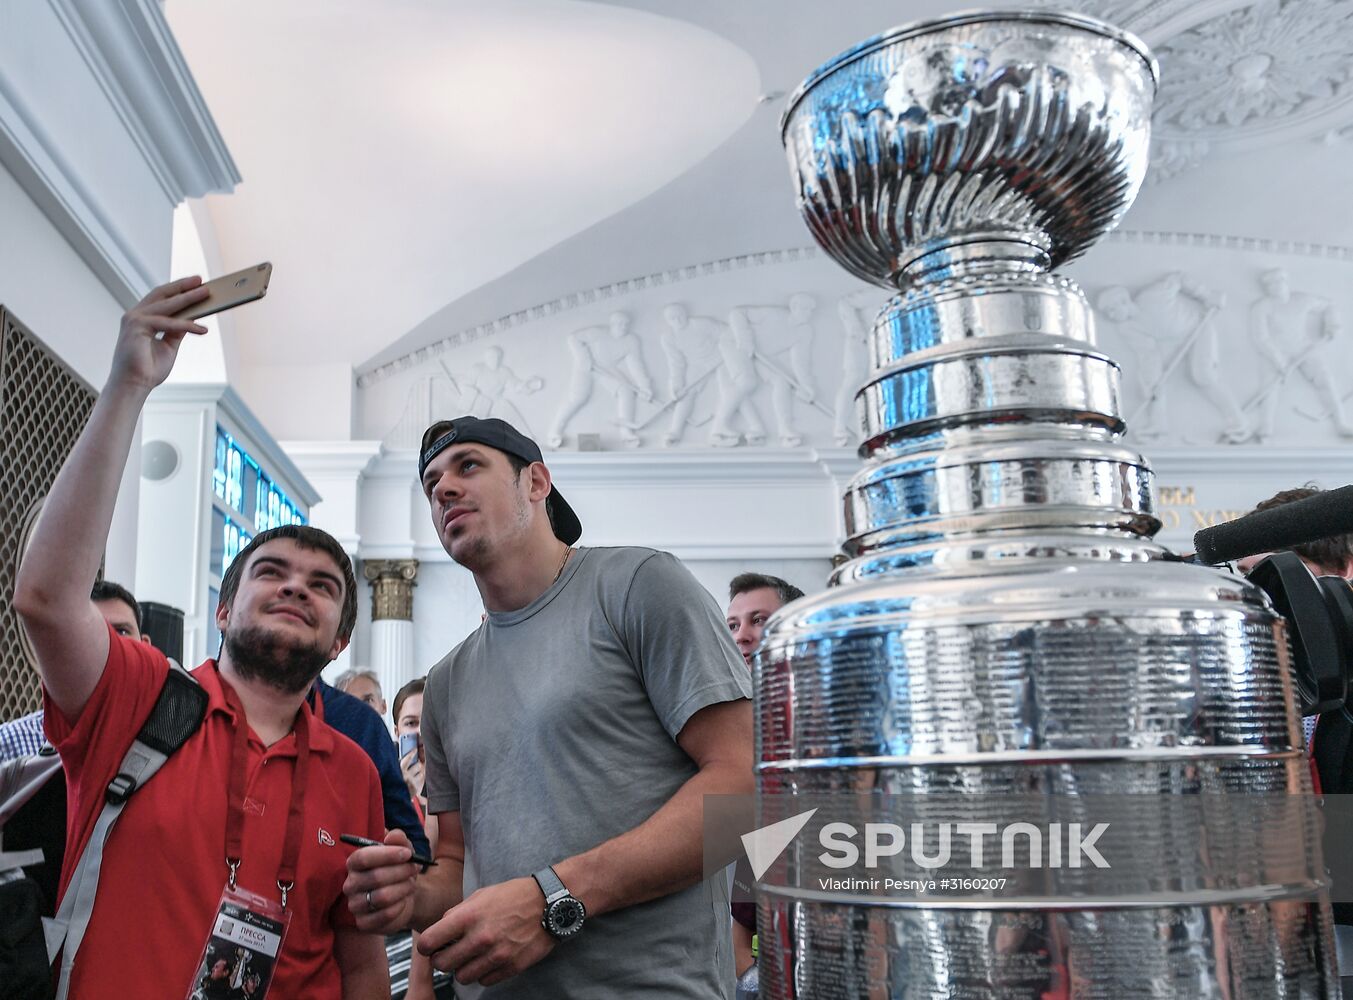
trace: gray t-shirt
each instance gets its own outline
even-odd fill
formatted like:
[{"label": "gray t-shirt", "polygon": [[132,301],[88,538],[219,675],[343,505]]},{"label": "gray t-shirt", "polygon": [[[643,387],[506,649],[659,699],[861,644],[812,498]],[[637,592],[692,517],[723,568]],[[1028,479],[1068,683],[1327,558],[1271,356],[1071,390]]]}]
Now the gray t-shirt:
[{"label": "gray t-shirt", "polygon": [[[578,548],[553,586],[523,610],[490,614],[486,622],[432,669],[428,679],[422,721],[430,812],[460,811],[467,851],[464,894],[540,870],[635,828],[657,811],[697,770],[675,739],[692,714],[712,704],[750,697],[750,677],[716,604],[682,564],[670,554],[639,548]],[[482,992],[485,999],[538,998],[585,1000],[732,997],[728,882],[721,871],[710,879],[657,900],[589,918],[580,934],[519,976]]]}]

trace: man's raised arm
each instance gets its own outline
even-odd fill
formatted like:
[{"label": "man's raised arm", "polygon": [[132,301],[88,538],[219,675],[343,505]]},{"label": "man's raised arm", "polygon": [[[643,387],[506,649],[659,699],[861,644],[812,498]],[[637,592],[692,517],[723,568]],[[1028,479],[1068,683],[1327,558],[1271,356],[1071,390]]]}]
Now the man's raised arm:
[{"label": "man's raised arm", "polygon": [[170,374],[183,335],[206,333],[205,326],[171,317],[206,296],[199,277],[189,277],[155,289],[123,316],[109,377],[78,440],[49,493],[16,580],[13,603],[32,642],[44,686],[53,701],[72,722],[80,714],[99,681],[108,653],[108,629],[89,597],[106,546],[119,485],[139,416],[148,394]]}]

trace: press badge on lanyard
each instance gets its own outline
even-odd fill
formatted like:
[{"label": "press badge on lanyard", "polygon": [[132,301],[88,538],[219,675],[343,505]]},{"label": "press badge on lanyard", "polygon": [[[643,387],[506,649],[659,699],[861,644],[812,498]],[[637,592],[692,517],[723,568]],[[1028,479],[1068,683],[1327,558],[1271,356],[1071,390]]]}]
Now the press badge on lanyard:
[{"label": "press badge on lanyard", "polygon": [[238,888],[232,890],[227,886],[222,895],[210,934],[188,996],[190,1000],[211,1000],[242,997],[262,999],[266,996],[291,916],[278,902]]},{"label": "press badge on lanyard", "polygon": [[295,727],[297,751],[282,858],[276,877],[277,900],[239,887],[236,876],[249,860],[243,857],[244,802],[248,754],[248,725],[234,690],[222,683],[228,702],[237,714],[229,783],[225,857],[227,880],[197,970],[189,986],[187,1000],[233,1000],[238,997],[262,1000],[266,997],[292,916],[287,898],[294,886],[301,843],[302,813],[309,767],[310,749],[309,719],[304,711],[298,713]]}]

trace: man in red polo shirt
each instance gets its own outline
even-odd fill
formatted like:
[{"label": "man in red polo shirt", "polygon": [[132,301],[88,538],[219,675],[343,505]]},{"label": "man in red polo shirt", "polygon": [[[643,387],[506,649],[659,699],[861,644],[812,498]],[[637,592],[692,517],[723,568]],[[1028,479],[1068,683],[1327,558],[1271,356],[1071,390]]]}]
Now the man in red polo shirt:
[{"label": "man in red polo shirt", "polygon": [[[257,975],[269,998],[389,997],[382,939],[358,932],[342,893],[346,856],[339,835],[384,836],[381,791],[375,770],[363,751],[313,715],[304,698],[317,674],[348,644],[357,611],[352,564],[336,541],[316,528],[289,526],[260,533],[227,569],[215,618],[224,638],[219,658],[193,671],[208,696],[205,720],[190,738],[130,800],[107,842],[90,923],[71,970],[69,996],[81,998],[186,997],[225,963],[232,984]],[[47,731],[69,774],[67,857],[72,863],[89,840],[109,782],[152,709],[170,666],[154,648],[117,636],[88,598],[111,526],[116,493],[140,411],[150,390],[167,378],[184,335],[206,333],[202,326],[172,317],[205,295],[198,278],[158,287],[124,316],[108,381],[48,498],[16,583],[13,602],[32,641],[43,680]],[[242,926],[258,943],[243,947]]]}]

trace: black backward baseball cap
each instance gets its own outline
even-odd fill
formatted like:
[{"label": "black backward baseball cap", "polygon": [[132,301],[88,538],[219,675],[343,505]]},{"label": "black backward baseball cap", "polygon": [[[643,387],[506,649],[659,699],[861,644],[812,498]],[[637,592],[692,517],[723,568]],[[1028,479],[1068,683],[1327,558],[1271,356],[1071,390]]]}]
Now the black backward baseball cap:
[{"label": "black backward baseball cap", "polygon": [[[428,464],[443,450],[453,444],[478,443],[529,462],[544,462],[539,445],[507,422],[498,418],[479,418],[468,415],[434,423],[424,433],[419,453],[418,472],[420,482]],[[554,484],[545,502],[554,533],[560,540],[571,546],[583,533],[580,520]]]}]

